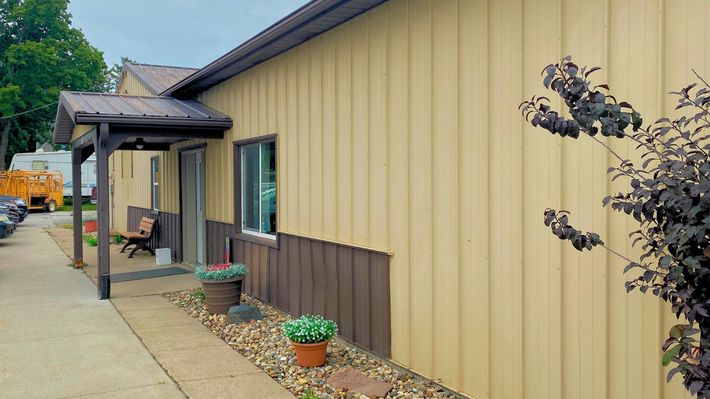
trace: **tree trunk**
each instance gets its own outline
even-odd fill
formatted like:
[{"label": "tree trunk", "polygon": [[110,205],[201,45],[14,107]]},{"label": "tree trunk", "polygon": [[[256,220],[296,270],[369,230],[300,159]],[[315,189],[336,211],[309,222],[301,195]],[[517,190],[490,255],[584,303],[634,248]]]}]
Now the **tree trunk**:
[{"label": "tree trunk", "polygon": [[11,122],[7,120],[3,123],[0,123],[1,130],[0,133],[0,170],[6,170],[5,161],[5,157],[7,153],[11,123]]}]

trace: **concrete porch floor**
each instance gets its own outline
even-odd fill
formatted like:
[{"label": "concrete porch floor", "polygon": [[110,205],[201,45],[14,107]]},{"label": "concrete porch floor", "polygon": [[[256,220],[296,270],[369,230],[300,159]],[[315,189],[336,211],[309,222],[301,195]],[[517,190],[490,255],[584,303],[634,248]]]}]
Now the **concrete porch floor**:
[{"label": "concrete porch floor", "polygon": [[[119,298],[146,295],[151,295],[200,287],[199,282],[189,273],[179,275],[114,283],[111,284],[111,298]],[[159,269],[172,266],[181,267],[192,272],[192,267],[188,265],[177,264],[169,265],[156,265],[154,257],[147,252],[143,251],[136,252],[133,258],[128,258],[128,253],[119,253],[121,245],[111,245],[110,246],[110,262],[111,274],[115,274],[145,270]],[[72,230],[62,227],[47,228],[49,233],[63,251],[72,259],[73,243]],[[97,272],[97,247],[89,247],[84,241],[83,248],[84,262],[88,264],[84,270],[93,283],[96,284]]]}]

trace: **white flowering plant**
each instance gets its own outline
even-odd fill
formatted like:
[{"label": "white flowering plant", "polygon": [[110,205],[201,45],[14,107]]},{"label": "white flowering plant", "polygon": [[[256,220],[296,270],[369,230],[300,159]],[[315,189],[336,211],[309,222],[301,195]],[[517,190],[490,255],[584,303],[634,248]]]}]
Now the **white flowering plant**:
[{"label": "white flowering plant", "polygon": [[282,327],[284,335],[292,341],[297,343],[308,344],[318,343],[330,340],[337,332],[337,326],[335,322],[324,318],[318,315],[305,315],[297,319],[285,322]]}]

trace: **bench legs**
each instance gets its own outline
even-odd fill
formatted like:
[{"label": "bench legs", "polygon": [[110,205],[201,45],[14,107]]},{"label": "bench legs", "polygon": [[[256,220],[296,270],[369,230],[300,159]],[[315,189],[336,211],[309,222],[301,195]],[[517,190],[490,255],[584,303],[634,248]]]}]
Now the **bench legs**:
[{"label": "bench legs", "polygon": [[120,252],[124,253],[125,251],[130,245],[134,245],[134,247],[127,258],[133,258],[134,253],[139,250],[144,250],[149,252],[153,255],[155,255],[154,251],[149,245],[151,240],[141,239],[129,239],[127,243],[123,246]]},{"label": "bench legs", "polygon": [[128,258],[132,258],[135,252],[139,250],[139,249],[143,250],[148,251],[153,255],[155,255],[154,250],[149,247],[146,245],[144,246],[140,245],[136,245],[132,250],[129,255]]},{"label": "bench legs", "polygon": [[120,253],[124,253],[128,246],[136,244],[129,239],[127,243],[124,245],[120,251]]}]

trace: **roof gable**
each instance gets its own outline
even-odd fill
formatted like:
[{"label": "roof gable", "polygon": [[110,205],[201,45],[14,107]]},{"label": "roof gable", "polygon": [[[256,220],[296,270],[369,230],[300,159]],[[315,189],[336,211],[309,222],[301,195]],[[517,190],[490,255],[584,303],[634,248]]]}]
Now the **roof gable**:
[{"label": "roof gable", "polygon": [[181,81],[200,69],[194,68],[158,65],[133,63],[125,63],[123,66],[124,71],[131,74],[148,90],[154,95],[158,95],[173,85]]}]

